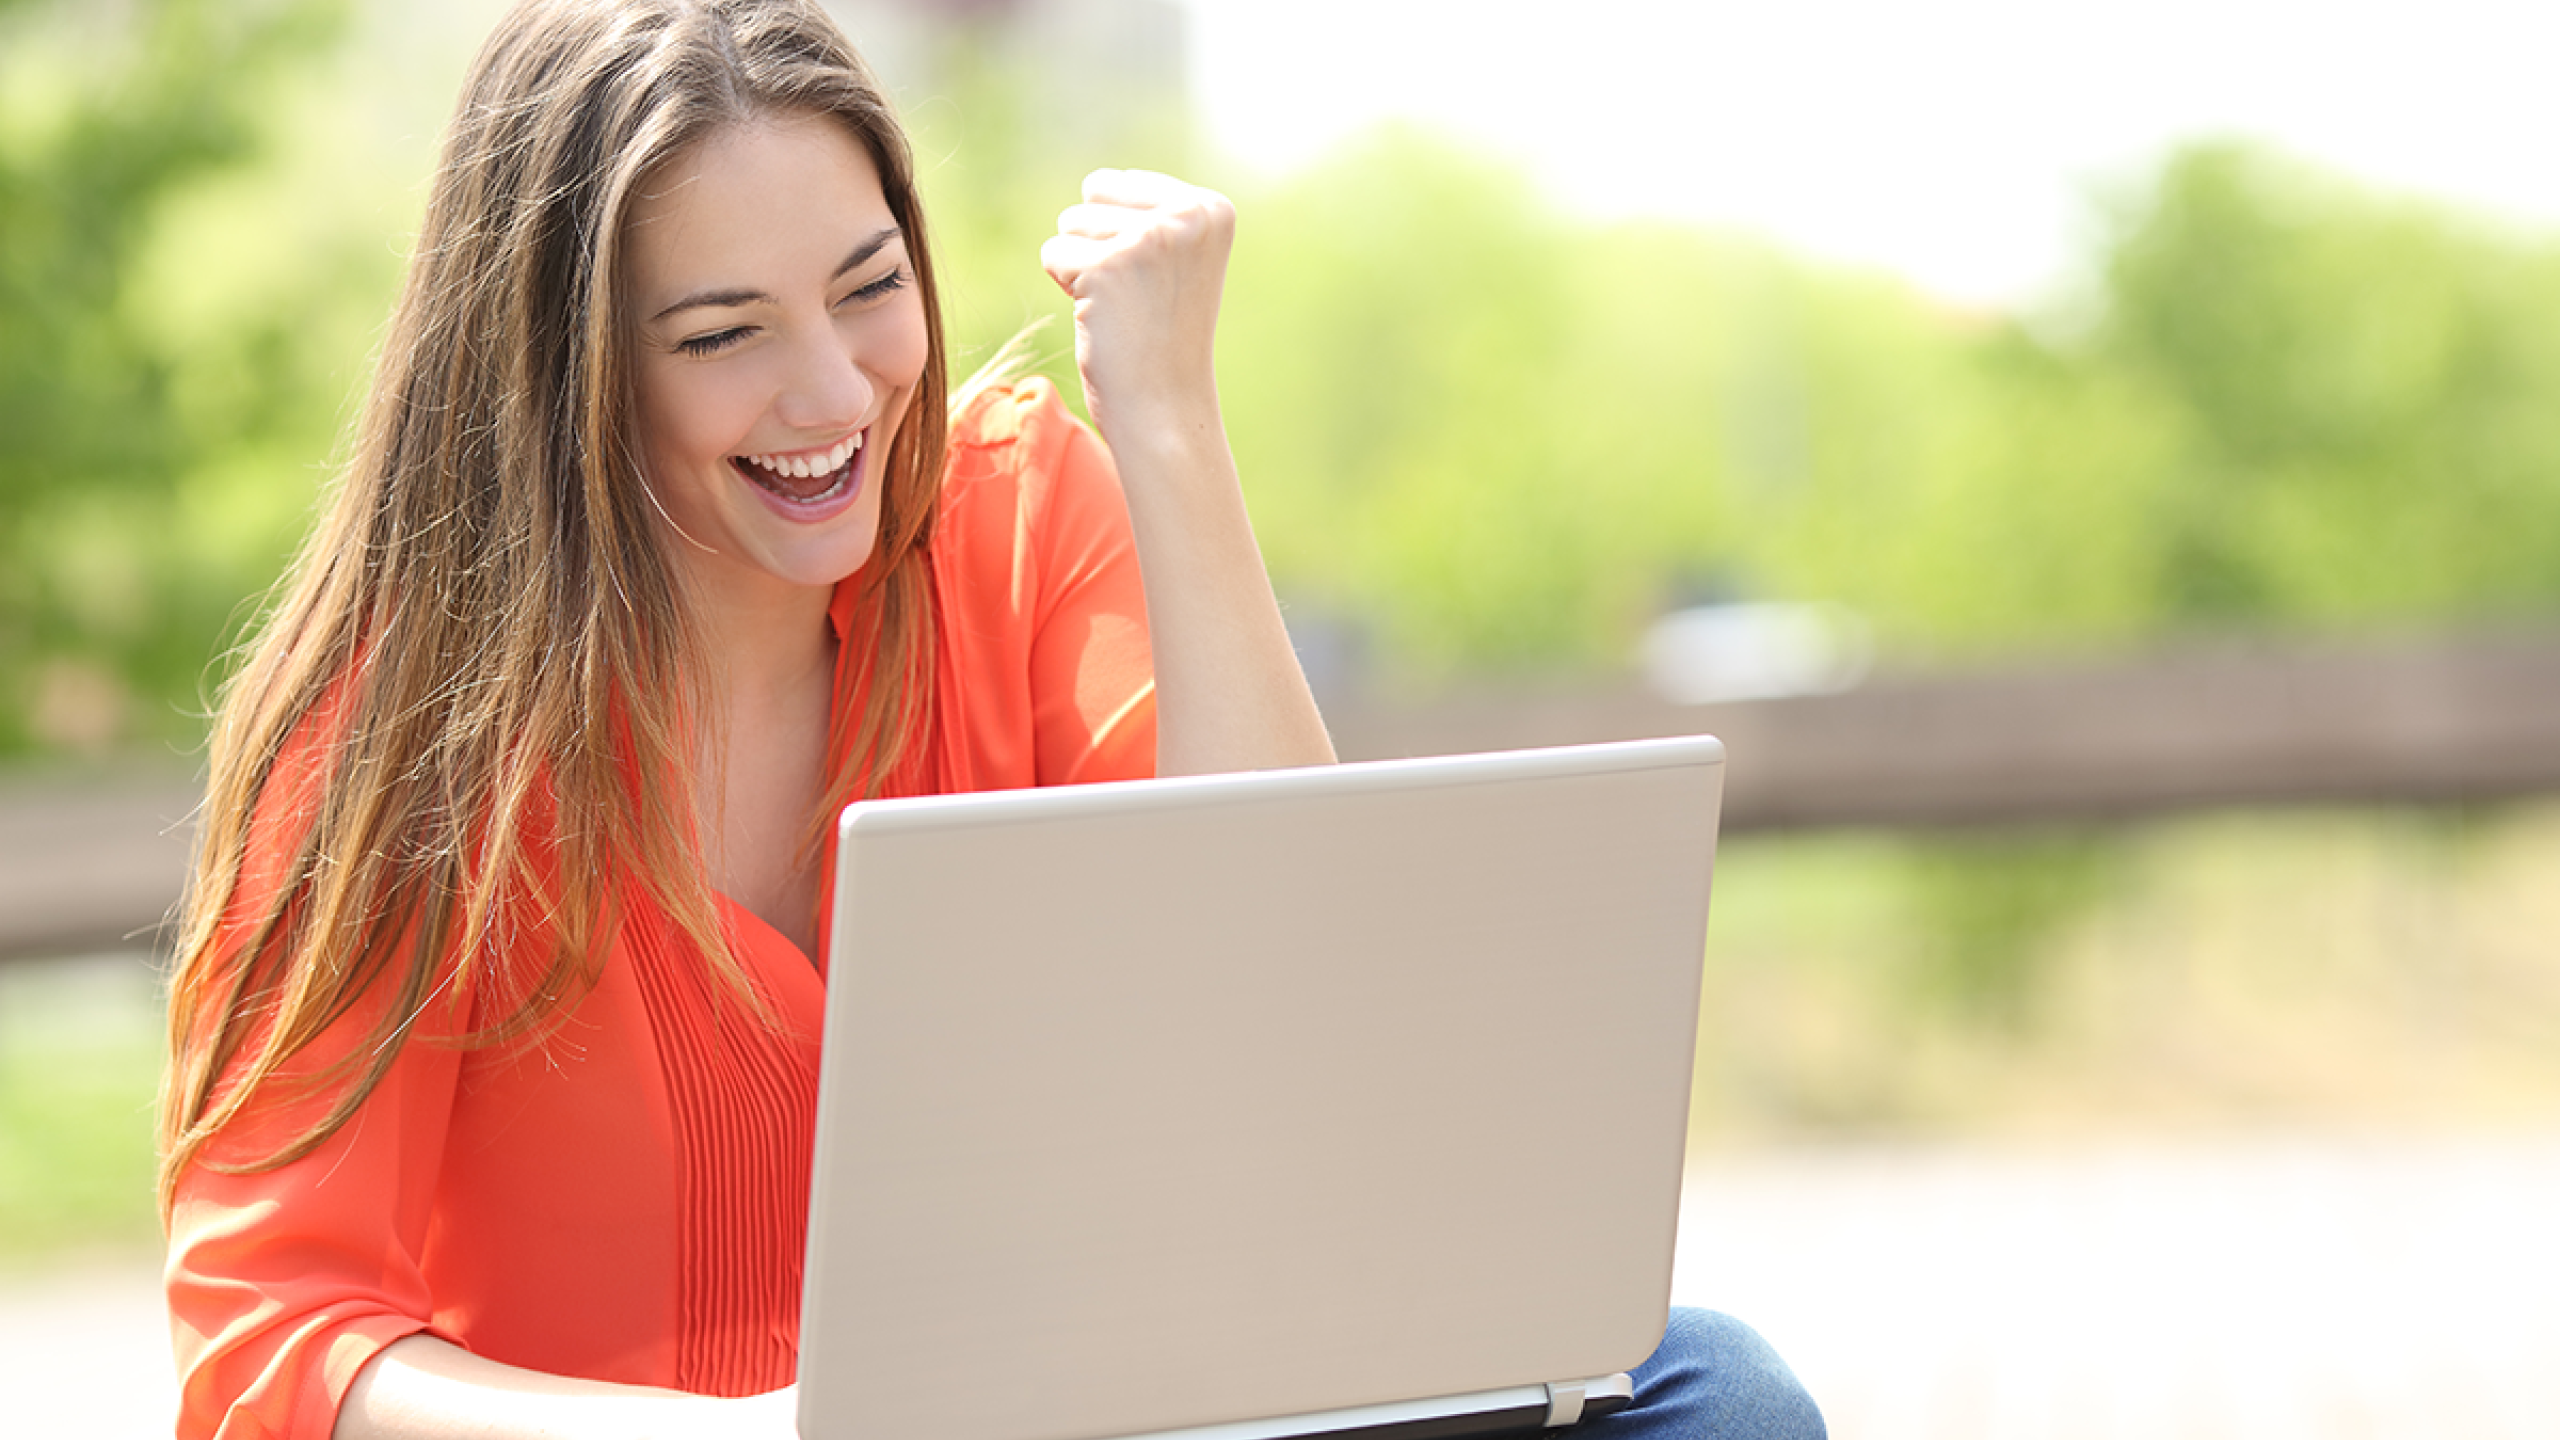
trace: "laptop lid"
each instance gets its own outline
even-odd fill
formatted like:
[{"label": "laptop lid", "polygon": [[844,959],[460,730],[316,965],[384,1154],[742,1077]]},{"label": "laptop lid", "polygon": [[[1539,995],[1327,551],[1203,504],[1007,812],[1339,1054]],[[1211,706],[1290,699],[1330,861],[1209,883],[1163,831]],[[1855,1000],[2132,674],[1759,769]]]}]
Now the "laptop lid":
[{"label": "laptop lid", "polygon": [[1436,1396],[1498,1397],[1636,1366],[1658,1343],[1667,1311],[1722,760],[1718,741],[1702,738],[860,804],[842,818],[800,1365],[800,1428],[807,1440],[1079,1440],[1214,1428],[1229,1439],[1340,1428],[1340,1412],[1423,1416]]}]

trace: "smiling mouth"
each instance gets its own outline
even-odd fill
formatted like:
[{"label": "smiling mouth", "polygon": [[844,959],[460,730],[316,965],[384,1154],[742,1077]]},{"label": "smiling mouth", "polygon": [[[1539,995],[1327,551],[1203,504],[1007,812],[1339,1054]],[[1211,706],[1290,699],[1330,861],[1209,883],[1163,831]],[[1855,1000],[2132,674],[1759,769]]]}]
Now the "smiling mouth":
[{"label": "smiling mouth", "polygon": [[745,478],[786,502],[816,506],[836,498],[854,483],[862,455],[864,432],[857,432],[824,451],[771,455],[730,456],[730,464]]}]

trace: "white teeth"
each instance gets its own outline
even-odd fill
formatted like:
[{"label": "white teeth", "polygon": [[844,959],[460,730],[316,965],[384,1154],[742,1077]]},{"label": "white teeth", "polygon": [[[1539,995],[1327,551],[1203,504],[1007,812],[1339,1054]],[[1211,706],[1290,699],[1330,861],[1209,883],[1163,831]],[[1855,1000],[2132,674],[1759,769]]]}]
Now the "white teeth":
[{"label": "white teeth", "polygon": [[862,446],[863,432],[856,432],[825,452],[815,455],[773,455],[740,457],[747,461],[780,475],[793,478],[807,478],[829,474],[842,467]]}]

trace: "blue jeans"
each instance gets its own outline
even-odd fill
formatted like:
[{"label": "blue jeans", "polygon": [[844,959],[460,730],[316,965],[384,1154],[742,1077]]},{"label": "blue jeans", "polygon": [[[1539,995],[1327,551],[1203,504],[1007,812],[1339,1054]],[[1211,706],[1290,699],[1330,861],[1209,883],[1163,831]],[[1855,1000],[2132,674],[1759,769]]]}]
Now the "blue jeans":
[{"label": "blue jeans", "polygon": [[1742,1322],[1712,1310],[1674,1308],[1661,1346],[1632,1373],[1634,1400],[1626,1409],[1573,1431],[1582,1440],[1823,1440],[1827,1432],[1818,1408],[1786,1364],[1758,1334]]}]

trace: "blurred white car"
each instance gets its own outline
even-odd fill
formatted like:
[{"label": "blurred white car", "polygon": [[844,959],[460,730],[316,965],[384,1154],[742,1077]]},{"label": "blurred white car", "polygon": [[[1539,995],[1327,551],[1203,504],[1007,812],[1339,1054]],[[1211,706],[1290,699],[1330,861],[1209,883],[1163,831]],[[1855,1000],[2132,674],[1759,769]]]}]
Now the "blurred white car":
[{"label": "blurred white car", "polygon": [[1648,687],[1662,698],[1680,705],[1840,692],[1856,686],[1866,675],[1873,653],[1865,620],[1839,605],[1764,602],[1697,606],[1667,613],[1651,625],[1642,642],[1641,657]]}]

